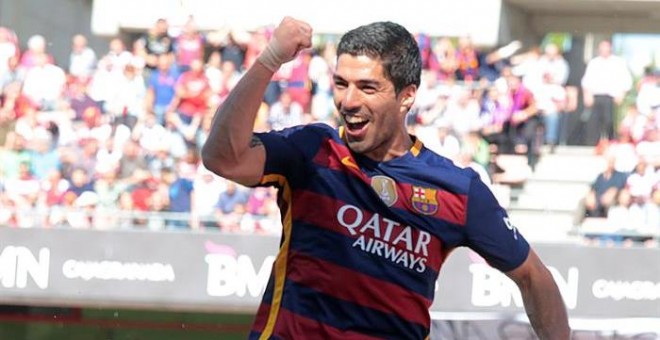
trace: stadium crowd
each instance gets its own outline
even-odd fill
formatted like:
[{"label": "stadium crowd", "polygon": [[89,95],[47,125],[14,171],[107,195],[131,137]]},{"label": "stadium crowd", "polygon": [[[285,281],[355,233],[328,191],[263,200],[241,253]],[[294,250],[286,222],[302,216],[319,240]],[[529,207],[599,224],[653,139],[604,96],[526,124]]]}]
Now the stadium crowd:
[{"label": "stadium crowd", "polygon": [[[107,51],[93,51],[82,34],[72,37],[70,60],[55,60],[48,52],[44,36],[30,36],[24,49],[11,28],[0,28],[0,207],[0,226],[20,227],[125,228],[202,228],[233,232],[278,234],[280,228],[275,189],[242,187],[214,175],[204,168],[199,157],[214,111],[267,44],[270,32],[269,26],[250,32],[227,31],[199,32],[192,17],[184,26],[173,29],[161,18],[147,32],[127,45],[120,38],[111,39]],[[496,182],[502,170],[496,161],[498,154],[524,155],[531,170],[537,164],[544,144],[549,151],[566,141],[565,113],[577,110],[578,90],[566,85],[570,70],[558,45],[551,43],[522,52],[519,41],[486,52],[474,46],[469,37],[432,37],[416,34],[423,57],[423,80],[407,125],[429,148],[463,166],[474,168],[486,183]],[[658,225],[660,144],[660,72],[651,72],[634,85],[623,60],[612,54],[609,42],[602,42],[597,57],[589,63],[582,81],[587,108],[583,114],[591,144],[612,160],[611,167],[600,176],[585,199],[586,215]],[[333,39],[319,39],[318,45],[282,67],[270,82],[255,127],[256,132],[314,122],[338,125],[332,98],[332,70],[336,55]],[[630,90],[637,94],[621,122],[616,124],[605,113],[622,102]],[[623,71],[613,73],[611,63],[623,65]]]}]

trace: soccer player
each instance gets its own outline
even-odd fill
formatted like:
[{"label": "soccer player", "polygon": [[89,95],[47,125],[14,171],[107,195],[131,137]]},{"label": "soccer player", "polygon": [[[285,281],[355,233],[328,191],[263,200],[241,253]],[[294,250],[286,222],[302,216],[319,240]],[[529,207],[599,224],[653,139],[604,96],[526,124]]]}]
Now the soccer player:
[{"label": "soccer player", "polygon": [[568,339],[570,331],[562,298],[549,272],[525,240],[510,223],[506,214],[474,171],[458,169],[448,160],[426,149],[419,140],[407,133],[404,118],[412,105],[420,82],[421,60],[417,44],[406,28],[390,22],[381,22],[359,27],[345,34],[338,45],[334,100],[343,124],[338,130],[320,123],[264,133],[253,133],[252,128],[267,85],[279,66],[295,57],[300,50],[311,46],[312,29],[307,23],[287,17],[277,27],[269,44],[217,111],[202,157],[207,168],[222,176],[249,186],[278,186],[283,226],[281,246],[250,336],[256,339],[320,339],[427,338],[430,327],[429,309],[434,297],[435,283],[444,260],[455,247],[468,246],[515,281],[520,288],[531,324],[542,339]]}]

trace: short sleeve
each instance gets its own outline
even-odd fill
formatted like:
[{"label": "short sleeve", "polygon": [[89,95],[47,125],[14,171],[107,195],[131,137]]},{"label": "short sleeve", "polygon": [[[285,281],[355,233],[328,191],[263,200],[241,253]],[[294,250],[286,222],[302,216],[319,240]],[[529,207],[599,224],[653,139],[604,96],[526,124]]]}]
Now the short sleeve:
[{"label": "short sleeve", "polygon": [[505,210],[501,207],[492,193],[484,183],[475,177],[471,184],[468,198],[467,215],[465,230],[467,241],[466,245],[482,256],[489,264],[503,272],[513,270],[522,264],[526,259],[530,248],[528,243],[511,222]]},{"label": "short sleeve", "polygon": [[280,176],[284,177],[290,184],[301,181],[308,177],[309,166],[312,159],[317,152],[323,138],[323,134],[311,124],[306,126],[298,126],[281,130],[255,134],[262,142],[266,150],[266,158],[261,185],[276,182],[273,178]]}]

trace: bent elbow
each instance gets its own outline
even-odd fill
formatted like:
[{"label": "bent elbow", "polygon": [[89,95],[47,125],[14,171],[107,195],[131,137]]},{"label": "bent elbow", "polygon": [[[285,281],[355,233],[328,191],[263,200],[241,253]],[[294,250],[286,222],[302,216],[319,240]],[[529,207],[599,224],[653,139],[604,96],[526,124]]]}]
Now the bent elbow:
[{"label": "bent elbow", "polygon": [[220,154],[207,143],[202,147],[201,154],[201,158],[203,166],[210,171],[221,177],[226,177],[227,173],[227,169],[223,169],[223,165],[227,162],[223,162]]}]

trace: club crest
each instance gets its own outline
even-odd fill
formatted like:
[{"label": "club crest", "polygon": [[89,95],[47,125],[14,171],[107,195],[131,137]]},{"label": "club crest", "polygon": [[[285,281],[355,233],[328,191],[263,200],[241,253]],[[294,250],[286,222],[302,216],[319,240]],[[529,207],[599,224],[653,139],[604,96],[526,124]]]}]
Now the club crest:
[{"label": "club crest", "polygon": [[413,208],[418,212],[425,215],[434,215],[438,210],[437,191],[436,189],[426,188],[416,186],[412,186],[412,197],[411,199]]},{"label": "club crest", "polygon": [[382,176],[378,175],[371,178],[371,186],[385,204],[389,207],[394,205],[398,198],[395,182],[392,178],[386,176]]}]

